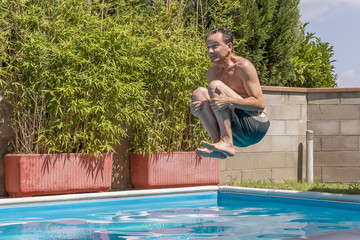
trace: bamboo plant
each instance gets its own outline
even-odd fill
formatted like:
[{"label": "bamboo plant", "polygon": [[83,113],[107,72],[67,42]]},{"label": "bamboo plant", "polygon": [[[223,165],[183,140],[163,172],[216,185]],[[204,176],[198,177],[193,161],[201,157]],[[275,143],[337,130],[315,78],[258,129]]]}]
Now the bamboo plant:
[{"label": "bamboo plant", "polygon": [[206,48],[203,35],[198,32],[195,25],[187,24],[184,18],[185,5],[178,4],[180,2],[174,2],[169,8],[169,3],[162,5],[154,6],[150,12],[150,17],[147,22],[148,28],[152,30],[145,33],[147,39],[153,39],[151,45],[149,45],[145,54],[148,56],[151,69],[147,73],[143,80],[147,90],[149,105],[148,118],[144,120],[143,124],[133,129],[130,152],[143,153],[179,151],[192,151],[201,144],[201,141],[208,138],[204,128],[201,124],[200,121],[191,115],[189,106],[190,102],[189,94],[200,86],[206,86],[206,72],[211,64],[207,57]]},{"label": "bamboo plant", "polygon": [[146,93],[143,78],[150,65],[142,54],[147,40],[140,37],[134,37],[134,27],[130,21],[126,25],[122,24],[124,14],[130,15],[129,11],[109,16],[110,3],[103,4],[90,0],[85,5],[83,0],[23,1],[1,1],[0,8],[0,66],[1,95],[11,105],[12,127],[15,134],[14,153],[65,153],[76,152],[92,154],[113,151],[113,146],[128,134],[127,128],[140,122],[147,115]]},{"label": "bamboo plant", "polygon": [[130,138],[130,151],[141,152],[192,150],[207,136],[199,121],[189,113],[189,95],[195,88],[206,84],[205,73],[209,65],[202,36],[192,24],[185,24],[188,20],[183,18],[186,5],[181,1],[169,4],[159,0],[156,6],[136,0],[128,1],[56,0],[40,2],[36,1],[2,1],[0,7],[0,39],[1,43],[0,64],[0,82],[1,94],[11,106],[12,126],[15,134],[14,153],[62,153],[77,152],[90,154],[113,151],[113,146],[119,143],[122,138]]}]

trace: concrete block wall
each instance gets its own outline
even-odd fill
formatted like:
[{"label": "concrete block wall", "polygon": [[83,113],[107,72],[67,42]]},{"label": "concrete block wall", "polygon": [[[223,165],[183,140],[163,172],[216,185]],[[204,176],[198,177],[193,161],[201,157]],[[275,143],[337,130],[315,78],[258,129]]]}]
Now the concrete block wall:
[{"label": "concrete block wall", "polygon": [[306,133],[307,127],[307,94],[306,89],[297,89],[273,87],[263,87],[263,91],[270,122],[270,127],[268,133],[260,143],[246,148],[236,148],[237,152],[235,156],[222,161],[221,177],[220,183],[224,185],[235,182],[250,180],[271,180],[279,182],[286,180],[299,180],[304,178],[305,160]]},{"label": "concrete block wall", "polygon": [[308,96],[308,129],[314,130],[314,177],[324,182],[345,183],[360,183],[360,89],[349,88],[351,89],[333,89],[326,92],[321,92],[309,89]]},{"label": "concrete block wall", "polygon": [[250,147],[237,149],[237,154],[232,158],[228,158],[222,162],[221,179],[221,184],[225,185],[233,182],[251,180],[271,180],[279,182],[286,180],[297,180],[306,179],[306,130],[314,130],[314,178],[323,182],[336,183],[360,183],[360,88],[339,88],[317,89],[274,87],[262,87],[271,123],[268,135],[259,143]]}]

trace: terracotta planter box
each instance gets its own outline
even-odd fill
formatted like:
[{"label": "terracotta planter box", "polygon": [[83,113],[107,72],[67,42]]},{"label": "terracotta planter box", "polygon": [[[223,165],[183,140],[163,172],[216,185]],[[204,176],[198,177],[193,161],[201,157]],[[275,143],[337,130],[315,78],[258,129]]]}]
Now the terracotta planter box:
[{"label": "terracotta planter box", "polygon": [[81,154],[29,154],[5,155],[4,159],[5,171],[5,180],[6,190],[10,197],[24,197],[36,195],[59,194],[68,193],[91,192],[97,192],[108,191],[111,185],[112,175],[112,170],[113,154],[109,153],[97,158]]},{"label": "terracotta planter box", "polygon": [[214,158],[202,158],[194,152],[161,152],[163,153],[147,154],[144,155],[140,154],[130,153],[131,181],[135,189],[151,189],[158,188],[179,187],[208,185],[217,185],[219,184],[221,160]]}]

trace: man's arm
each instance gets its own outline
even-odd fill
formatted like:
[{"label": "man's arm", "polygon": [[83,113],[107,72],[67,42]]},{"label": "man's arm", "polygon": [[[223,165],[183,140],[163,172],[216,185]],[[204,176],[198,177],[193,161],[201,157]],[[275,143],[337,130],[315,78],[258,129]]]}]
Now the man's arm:
[{"label": "man's arm", "polygon": [[248,96],[242,99],[238,98],[238,99],[234,98],[230,100],[235,108],[251,111],[263,111],[265,108],[265,102],[263,96],[262,91],[256,70],[252,63],[245,59],[242,63],[238,64],[239,76],[243,81],[243,85]]}]

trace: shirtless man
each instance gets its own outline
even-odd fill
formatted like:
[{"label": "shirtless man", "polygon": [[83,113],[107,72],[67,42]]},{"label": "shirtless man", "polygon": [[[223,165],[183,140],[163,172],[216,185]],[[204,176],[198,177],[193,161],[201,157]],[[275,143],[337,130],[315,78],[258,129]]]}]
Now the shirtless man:
[{"label": "shirtless man", "polygon": [[246,59],[233,55],[233,37],[231,32],[224,28],[216,28],[209,33],[206,43],[209,57],[214,65],[208,70],[206,76],[208,83],[208,88],[200,87],[190,94],[191,102],[190,106],[192,114],[198,117],[213,141],[213,143],[203,141],[204,148],[195,150],[198,154],[204,157],[214,157],[222,159],[235,155],[235,150],[234,146],[245,147],[257,143],[265,136],[270,124],[267,115],[262,91],[256,70],[252,63]]}]

